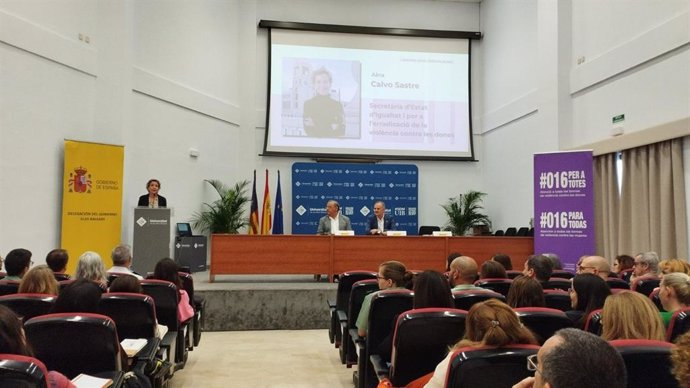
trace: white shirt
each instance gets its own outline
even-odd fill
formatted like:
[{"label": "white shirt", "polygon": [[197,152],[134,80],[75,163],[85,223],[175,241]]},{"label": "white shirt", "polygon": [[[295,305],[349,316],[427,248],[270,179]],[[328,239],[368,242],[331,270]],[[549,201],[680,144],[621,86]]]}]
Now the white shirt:
[{"label": "white shirt", "polygon": [[337,215],[335,218],[329,216],[331,228],[331,234],[335,234],[335,232],[339,231],[339,219]]},{"label": "white shirt", "polygon": [[384,218],[377,218],[378,230],[381,232],[385,231],[384,230]]},{"label": "white shirt", "polygon": [[126,267],[116,266],[114,266],[107,270],[107,273],[127,274],[130,275],[134,276],[138,279],[141,280],[145,279],[143,277],[139,275],[134,273],[130,268]]}]

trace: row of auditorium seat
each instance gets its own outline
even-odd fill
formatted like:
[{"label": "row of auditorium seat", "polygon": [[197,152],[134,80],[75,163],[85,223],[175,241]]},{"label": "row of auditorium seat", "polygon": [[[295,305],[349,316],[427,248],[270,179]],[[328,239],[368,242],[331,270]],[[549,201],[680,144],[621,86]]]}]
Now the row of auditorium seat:
[{"label": "row of auditorium seat", "polygon": [[[448,347],[457,341],[464,331],[464,316],[472,304],[490,298],[505,300],[504,294],[490,291],[465,291],[453,293],[456,309],[425,309],[411,311],[413,294],[407,290],[385,290],[372,299],[367,338],[359,338],[355,324],[364,296],[378,289],[375,272],[363,271],[351,271],[340,275],[336,301],[329,302],[331,321],[329,339],[338,349],[342,363],[349,367],[358,365],[357,388],[367,388],[375,386],[378,380],[387,376],[393,380],[393,386],[404,386],[412,379],[433,371],[433,367],[443,358]],[[515,309],[524,324],[534,332],[542,342],[562,327],[572,327],[572,322],[563,312],[571,306],[568,293],[562,290],[545,290],[545,299],[554,299],[553,306],[559,308],[521,308]],[[393,360],[389,368],[371,350],[373,345],[378,343],[390,333],[392,318],[399,315],[398,325],[408,317],[422,317],[435,322],[447,315],[463,322],[451,322],[437,323],[447,329],[436,328],[433,323],[416,323],[413,338],[433,339],[426,348],[424,344],[399,344],[401,332],[396,332],[394,339],[394,358],[405,357],[411,358],[399,361]],[[681,332],[690,330],[690,309],[676,313],[674,326],[669,327],[669,340]],[[455,386],[468,386],[459,381]],[[411,347],[415,352],[402,351]],[[441,333],[450,333],[444,337]]]},{"label": "row of auditorium seat", "polygon": [[[509,227],[505,230],[497,230],[492,234],[495,236],[516,236],[520,237],[533,236],[534,234],[534,228],[522,227],[518,228],[514,227]],[[438,226],[434,226],[424,225],[419,227],[418,235],[432,235],[434,231],[439,231],[442,229]],[[488,230],[485,235],[492,235]]]},{"label": "row of auditorium seat", "polygon": [[[94,342],[110,343],[101,331],[92,335],[86,334],[90,329],[83,326],[75,330],[75,325],[84,325],[90,323],[96,326],[112,327],[115,332],[115,338],[149,338],[154,348],[145,353],[147,358],[158,355],[174,363],[174,369],[184,368],[188,351],[199,344],[203,316],[199,310],[195,309],[195,316],[187,322],[179,322],[177,315],[179,294],[174,284],[166,281],[148,279],[141,282],[144,294],[118,293],[103,293],[98,314],[49,314],[57,296],[37,294],[11,294],[0,296],[0,303],[9,307],[24,319],[27,336],[35,351],[37,358],[43,361],[49,370],[57,370],[71,378],[78,372],[92,374],[99,371],[104,372],[104,361],[89,363],[93,356],[77,357],[73,355],[74,351],[85,348],[101,349],[97,346],[92,346]],[[156,322],[168,327],[168,332],[160,342],[156,337]],[[163,385],[170,373],[155,381],[157,387]],[[180,273],[181,279],[194,282],[189,274]],[[190,301],[193,296],[193,283],[186,285],[190,287]],[[81,334],[69,334],[73,332]]]}]

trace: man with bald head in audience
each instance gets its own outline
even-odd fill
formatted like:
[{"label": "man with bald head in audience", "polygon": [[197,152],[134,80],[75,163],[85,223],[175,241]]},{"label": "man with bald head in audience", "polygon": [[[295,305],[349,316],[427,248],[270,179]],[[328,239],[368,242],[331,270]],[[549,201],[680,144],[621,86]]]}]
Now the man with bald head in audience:
[{"label": "man with bald head in audience", "polygon": [[591,273],[596,275],[600,277],[604,280],[608,279],[610,272],[610,266],[607,259],[603,257],[599,256],[586,256],[582,261],[577,267],[577,274]]},{"label": "man with bald head in audience", "polygon": [[461,256],[456,258],[451,262],[450,269],[450,275],[449,275],[452,291],[469,290],[483,290],[483,288],[474,286],[474,282],[476,281],[477,277],[478,266],[476,262],[473,258],[466,256]]}]

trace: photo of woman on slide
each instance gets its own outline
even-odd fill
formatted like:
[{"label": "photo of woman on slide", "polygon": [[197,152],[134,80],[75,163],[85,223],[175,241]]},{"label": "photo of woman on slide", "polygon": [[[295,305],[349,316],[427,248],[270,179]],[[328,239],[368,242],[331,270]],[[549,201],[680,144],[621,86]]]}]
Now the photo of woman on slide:
[{"label": "photo of woman on slide", "polygon": [[314,95],[311,99],[304,101],[303,119],[304,131],[308,137],[342,137],[345,133],[345,127],[344,112],[342,104],[331,97],[331,93],[332,77],[330,72],[322,66],[313,72],[311,78],[314,90]]}]

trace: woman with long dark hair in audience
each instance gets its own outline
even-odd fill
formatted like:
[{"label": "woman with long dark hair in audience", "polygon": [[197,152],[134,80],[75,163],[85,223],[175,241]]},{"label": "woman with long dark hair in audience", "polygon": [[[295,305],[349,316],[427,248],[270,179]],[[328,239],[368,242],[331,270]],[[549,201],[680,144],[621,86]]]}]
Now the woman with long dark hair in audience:
[{"label": "woman with long dark hair in audience", "polygon": [[[454,302],[448,280],[444,275],[436,271],[428,270],[420,273],[414,277],[414,284],[413,289],[414,293],[413,304],[413,309],[429,308],[433,307],[444,308],[454,308]],[[392,341],[395,328],[397,321],[397,315],[392,322],[390,334],[381,342],[374,353],[379,355],[384,361],[391,362],[392,345]]]},{"label": "woman with long dark hair in audience", "polygon": [[660,313],[662,319],[666,328],[668,327],[670,320],[675,312],[680,309],[690,306],[690,276],[684,273],[678,272],[672,272],[664,275],[661,281],[659,291],[659,298],[665,311]]},{"label": "woman with long dark hair in audience", "polygon": [[616,257],[613,264],[612,271],[624,280],[629,281],[630,275],[632,274],[632,270],[625,274],[620,273],[625,270],[632,269],[634,266],[634,258],[626,254],[623,254]]},{"label": "woman with long dark hair in audience", "polygon": [[521,275],[514,279],[510,286],[507,296],[507,303],[511,308],[528,307],[545,307],[545,301],[543,288],[540,282],[533,278]]},{"label": "woman with long dark hair in audience", "polygon": [[588,316],[593,310],[600,309],[604,306],[604,302],[611,293],[610,288],[602,278],[596,275],[589,273],[576,275],[572,280],[572,285],[569,290],[572,310],[566,311],[566,313],[573,322],[575,328],[583,329]]},{"label": "woman with long dark hair in audience", "polygon": [[[0,353],[6,354],[10,354],[33,357],[33,353],[26,339],[21,321],[17,315],[7,307],[0,305]],[[49,371],[47,378],[50,388],[76,388],[74,384],[66,377],[58,372],[53,371]]]},{"label": "woman with long dark hair in audience", "polygon": [[495,255],[494,255],[491,260],[499,263],[502,264],[506,271],[511,270],[513,270],[513,268],[510,256],[505,254],[500,253]]},{"label": "woman with long dark hair in audience", "polygon": [[182,287],[182,283],[179,274],[179,265],[170,258],[164,258],[157,263],[154,269],[154,273],[152,279],[164,280],[173,283],[177,288],[179,294],[178,311],[178,318],[180,322],[184,322],[193,317],[194,315],[194,311],[190,304],[189,297],[186,291]]},{"label": "woman with long dark hair in audience", "polygon": [[497,278],[507,278],[506,270],[502,264],[498,262],[489,260],[484,262],[481,266],[480,271],[480,279]]},{"label": "woman with long dark hair in audience", "polygon": [[99,307],[102,290],[97,283],[87,279],[77,279],[62,290],[56,300],[52,310],[53,313],[66,313],[70,312],[79,313],[99,313]]},{"label": "woman with long dark hair in audience", "polygon": [[602,311],[602,338],[608,341],[620,339],[647,339],[663,341],[665,337],[665,329],[658,310],[651,300],[646,296],[640,293],[632,291],[626,291],[615,294],[613,294],[607,298]]},{"label": "woman with long dark hair in audience", "polygon": [[[404,289],[412,282],[413,274],[407,270],[404,264],[398,261],[389,261],[382,263],[379,267],[377,277],[379,290],[396,289]],[[369,312],[372,298],[377,292],[369,294],[365,297],[356,322],[356,326],[358,330],[358,334],[362,337],[366,337]]]},{"label": "woman with long dark hair in audience", "polygon": [[451,348],[448,355],[436,368],[430,380],[424,387],[429,388],[440,388],[444,387],[448,368],[451,356],[455,350],[466,347],[473,347],[477,348],[485,346],[500,347],[517,344],[539,344],[532,332],[521,324],[517,315],[508,305],[495,299],[491,299],[472,306],[468,313],[465,334],[462,340]]},{"label": "woman with long dark hair in audience", "polygon": [[59,284],[55,278],[52,270],[46,265],[39,265],[32,268],[25,274],[20,283],[18,291],[20,293],[31,293],[44,294],[57,295],[59,291]]}]

